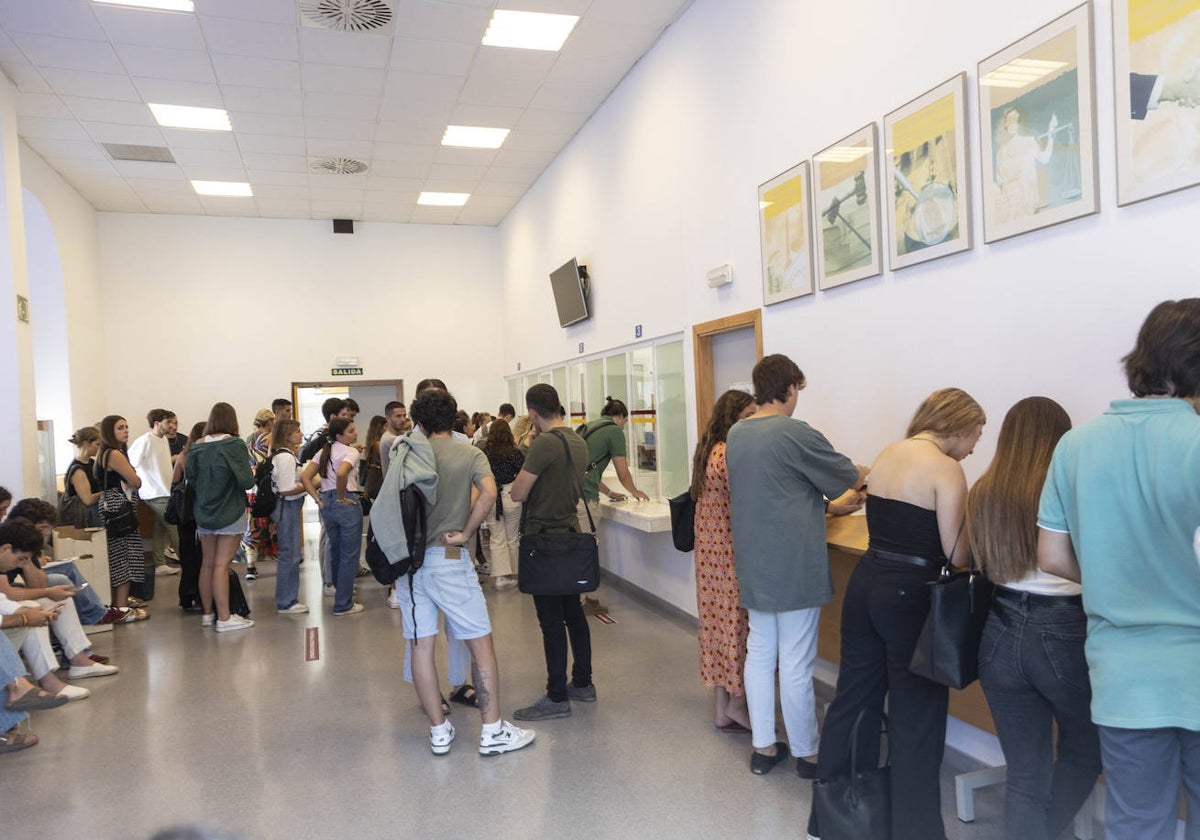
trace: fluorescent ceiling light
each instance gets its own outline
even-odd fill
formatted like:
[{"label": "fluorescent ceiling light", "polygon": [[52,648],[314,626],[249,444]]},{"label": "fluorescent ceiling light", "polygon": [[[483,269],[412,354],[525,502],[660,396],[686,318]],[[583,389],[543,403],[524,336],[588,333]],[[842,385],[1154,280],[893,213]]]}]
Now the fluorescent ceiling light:
[{"label": "fluorescent ceiling light", "polygon": [[475,148],[495,149],[501,146],[509,133],[509,129],[465,126],[448,125],[440,144],[445,146]]},{"label": "fluorescent ceiling light", "polygon": [[189,12],[194,12],[194,0],[93,0],[93,2],[104,5],[110,5],[149,9]]},{"label": "fluorescent ceiling light", "polygon": [[434,206],[459,207],[465,205],[471,194],[460,193],[423,192],[419,196],[417,204],[421,205]]},{"label": "fluorescent ceiling light", "polygon": [[223,109],[149,103],[149,107],[159,125],[163,127],[219,131],[231,131],[232,128],[228,112]]},{"label": "fluorescent ceiling light", "polygon": [[249,183],[241,182],[207,181],[192,180],[191,183],[196,193],[200,195],[211,196],[238,197],[252,197],[253,194]]},{"label": "fluorescent ceiling light", "polygon": [[482,41],[482,45],[549,51],[558,51],[579,20],[578,16],[530,12],[512,11],[496,9]]}]

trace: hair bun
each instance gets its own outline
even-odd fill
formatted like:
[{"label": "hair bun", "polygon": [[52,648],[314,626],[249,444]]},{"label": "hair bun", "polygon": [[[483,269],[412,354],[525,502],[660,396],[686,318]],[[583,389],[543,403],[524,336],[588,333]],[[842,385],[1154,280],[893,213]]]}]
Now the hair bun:
[{"label": "hair bun", "polygon": [[605,399],[610,402],[614,401],[614,398],[611,396],[606,396]]}]

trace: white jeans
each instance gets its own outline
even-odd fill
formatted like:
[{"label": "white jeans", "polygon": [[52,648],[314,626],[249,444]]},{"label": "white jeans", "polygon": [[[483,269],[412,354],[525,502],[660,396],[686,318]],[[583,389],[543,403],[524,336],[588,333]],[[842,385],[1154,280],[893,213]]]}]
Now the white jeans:
[{"label": "white jeans", "polygon": [[61,603],[62,607],[58,618],[47,627],[31,627],[9,628],[4,631],[14,646],[20,650],[35,679],[40,679],[60,666],[49,639],[51,630],[61,644],[65,654],[70,658],[88,649],[89,643],[81,625],[72,599],[60,602],[44,598],[37,601],[20,601],[21,607],[48,608]]},{"label": "white jeans", "polygon": [[785,612],[765,612],[749,609],[749,631],[744,679],[754,749],[769,748],[775,741],[775,671],[778,663],[781,705],[791,755],[797,757],[817,755],[819,739],[813,683],[813,665],[816,657],[819,607]]}]

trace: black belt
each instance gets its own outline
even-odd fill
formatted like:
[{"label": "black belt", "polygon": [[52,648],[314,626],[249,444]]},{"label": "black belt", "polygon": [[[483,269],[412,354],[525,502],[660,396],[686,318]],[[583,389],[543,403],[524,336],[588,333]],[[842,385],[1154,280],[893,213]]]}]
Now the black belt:
[{"label": "black belt", "polygon": [[923,568],[933,568],[940,567],[942,563],[918,556],[895,553],[876,549],[869,549],[869,552],[880,559],[896,562]]},{"label": "black belt", "polygon": [[993,591],[993,597],[999,599],[1019,604],[1023,606],[1029,605],[1036,606],[1073,606],[1081,608],[1082,602],[1081,595],[1066,596],[1062,595],[1045,595],[1012,589],[999,584]]}]

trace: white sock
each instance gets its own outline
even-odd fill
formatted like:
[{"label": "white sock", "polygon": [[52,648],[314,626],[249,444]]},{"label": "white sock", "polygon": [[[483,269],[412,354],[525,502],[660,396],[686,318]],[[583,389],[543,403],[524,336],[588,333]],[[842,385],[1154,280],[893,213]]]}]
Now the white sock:
[{"label": "white sock", "polygon": [[443,724],[430,727],[432,735],[447,735],[453,730],[449,720],[445,720]]},{"label": "white sock", "polygon": [[481,729],[482,735],[489,736],[493,736],[497,734],[501,731],[503,724],[503,720],[499,720],[493,723],[483,723]]}]

